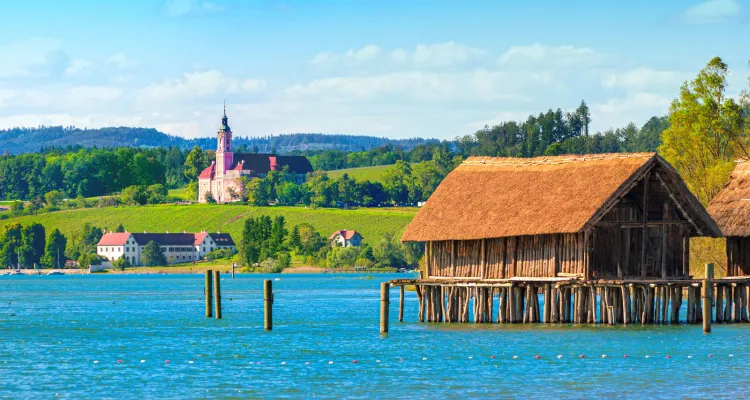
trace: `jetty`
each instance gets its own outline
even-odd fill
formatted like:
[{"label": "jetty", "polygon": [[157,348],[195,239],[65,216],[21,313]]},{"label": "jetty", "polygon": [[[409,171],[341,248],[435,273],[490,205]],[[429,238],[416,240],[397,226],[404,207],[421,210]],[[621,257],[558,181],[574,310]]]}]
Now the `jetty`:
[{"label": "jetty", "polygon": [[[400,320],[403,313],[403,291],[406,284],[415,286],[419,305],[418,320],[422,322],[631,324],[708,323],[708,332],[712,318],[717,322],[748,322],[748,299],[750,292],[750,274],[747,269],[729,269],[736,275],[715,279],[712,265],[706,266],[703,276],[690,275],[690,237],[723,237],[721,229],[671,165],[656,153],[634,153],[516,158],[470,157],[448,175],[416,215],[403,234],[402,241],[425,242],[425,263],[420,279],[395,279],[388,284],[401,288]],[[684,303],[688,312],[680,313]]]}]

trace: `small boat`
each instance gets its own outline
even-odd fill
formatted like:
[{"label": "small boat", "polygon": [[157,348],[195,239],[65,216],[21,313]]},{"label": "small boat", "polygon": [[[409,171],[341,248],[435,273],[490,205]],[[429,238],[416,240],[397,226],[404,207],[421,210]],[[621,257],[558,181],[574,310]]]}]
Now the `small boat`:
[{"label": "small boat", "polygon": [[65,273],[60,271],[52,271],[50,272],[49,272],[45,275],[65,275]]}]

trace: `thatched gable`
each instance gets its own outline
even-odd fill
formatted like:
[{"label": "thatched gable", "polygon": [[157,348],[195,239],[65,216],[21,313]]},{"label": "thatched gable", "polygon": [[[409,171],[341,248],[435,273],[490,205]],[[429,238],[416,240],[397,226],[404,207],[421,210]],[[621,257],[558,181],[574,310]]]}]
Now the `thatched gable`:
[{"label": "thatched gable", "polygon": [[689,191],[675,170],[662,158],[654,153],[575,155],[519,159],[514,158],[470,157],[447,176],[408,226],[401,240],[413,241],[470,240],[516,236],[582,232],[595,223],[629,190],[648,172],[658,166],[664,185],[695,226],[694,235],[721,236],[717,226],[696,198]]},{"label": "thatched gable", "polygon": [[750,237],[750,160],[743,160],[737,162],[736,166],[730,177],[730,180],[718,195],[709,204],[708,211],[716,222],[725,237]]}]

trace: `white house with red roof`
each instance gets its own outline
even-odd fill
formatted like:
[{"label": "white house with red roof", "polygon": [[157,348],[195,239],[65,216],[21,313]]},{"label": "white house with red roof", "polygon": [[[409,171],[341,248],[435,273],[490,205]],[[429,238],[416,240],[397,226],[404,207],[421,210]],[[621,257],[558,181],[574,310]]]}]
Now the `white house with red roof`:
[{"label": "white house with red roof", "polygon": [[312,167],[308,159],[303,156],[279,156],[271,154],[239,153],[234,153],[232,145],[232,133],[228,123],[225,106],[222,124],[217,135],[216,160],[198,176],[198,201],[202,203],[208,202],[207,196],[210,195],[218,203],[241,201],[243,188],[240,178],[245,177],[252,179],[265,176],[272,171],[280,171],[284,168],[300,184],[305,181],[306,174],[313,171]]},{"label": "white house with red roof", "polygon": [[143,247],[150,242],[154,241],[161,246],[163,252],[169,263],[177,263],[194,261],[202,259],[211,251],[228,248],[236,253],[236,246],[229,233],[209,233],[205,231],[198,233],[148,233],[110,232],[104,234],[97,244],[97,254],[112,262],[124,256],[132,266],[142,265],[141,258]]},{"label": "white house with red roof", "polygon": [[338,247],[336,246],[344,247],[359,246],[363,239],[362,235],[355,230],[338,230],[331,234],[329,237],[332,247]]}]

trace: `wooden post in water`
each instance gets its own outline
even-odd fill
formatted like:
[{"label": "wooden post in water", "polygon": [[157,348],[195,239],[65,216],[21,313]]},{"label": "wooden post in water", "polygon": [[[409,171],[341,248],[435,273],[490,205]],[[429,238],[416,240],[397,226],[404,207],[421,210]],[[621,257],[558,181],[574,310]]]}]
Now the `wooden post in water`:
[{"label": "wooden post in water", "polygon": [[205,297],[206,317],[211,319],[212,315],[212,280],[213,276],[211,270],[207,270],[205,273],[205,289],[204,287]]},{"label": "wooden post in water", "polygon": [[[403,322],[404,304],[404,295],[405,289],[403,285],[401,285],[400,288],[400,293],[399,314],[399,322]],[[447,317],[445,322],[451,322],[447,320],[450,318],[448,317]],[[449,297],[449,302],[450,302],[450,295]],[[449,303],[449,307],[450,307],[450,303]]]},{"label": "wooden post in water", "polygon": [[218,271],[214,271],[214,293],[215,315],[216,319],[222,319],[221,304],[220,279],[220,271],[216,270]]},{"label": "wooden post in water", "polygon": [[236,265],[233,261],[232,266],[232,279],[234,279],[235,275],[235,271]]},{"label": "wooden post in water", "polygon": [[389,286],[390,286],[388,282],[381,282],[380,301],[380,333],[388,333],[388,325],[389,297]]},{"label": "wooden post in water", "polygon": [[702,287],[702,302],[703,308],[702,312],[703,316],[703,329],[704,333],[711,333],[712,306],[711,304],[712,298],[712,291],[713,293],[712,281],[714,274],[714,266],[711,262],[705,265],[705,276]]},{"label": "wooden post in water", "polygon": [[264,330],[268,331],[272,330],[272,308],[273,300],[272,281],[267,279],[268,280],[264,280]]}]

